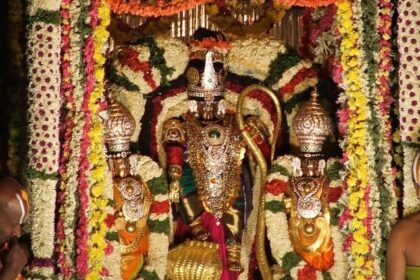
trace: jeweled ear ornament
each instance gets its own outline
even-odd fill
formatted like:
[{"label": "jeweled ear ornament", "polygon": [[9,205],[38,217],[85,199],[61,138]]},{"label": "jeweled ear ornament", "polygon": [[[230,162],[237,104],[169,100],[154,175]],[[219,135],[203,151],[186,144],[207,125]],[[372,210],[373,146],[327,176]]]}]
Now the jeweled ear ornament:
[{"label": "jeweled ear ornament", "polygon": [[217,116],[218,118],[222,118],[225,115],[226,111],[226,103],[224,99],[223,99],[218,102],[217,111]]},{"label": "jeweled ear ornament", "polygon": [[193,116],[197,117],[198,115],[198,108],[197,101],[193,100],[189,100],[189,110],[191,114],[192,112]]}]

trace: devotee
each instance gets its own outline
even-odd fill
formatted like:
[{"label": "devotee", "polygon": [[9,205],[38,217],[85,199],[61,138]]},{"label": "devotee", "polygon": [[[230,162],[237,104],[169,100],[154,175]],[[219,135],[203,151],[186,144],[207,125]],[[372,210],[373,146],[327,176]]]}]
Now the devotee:
[{"label": "devotee", "polygon": [[[391,233],[388,243],[388,249],[387,280],[401,280],[403,279],[412,280],[420,279],[420,212],[418,212],[405,218],[395,225]],[[417,196],[420,200],[420,152],[418,152],[413,163],[413,175]]]},{"label": "devotee", "polygon": [[21,226],[28,214],[29,210],[29,202],[28,195],[23,186],[13,179],[9,177],[0,179],[0,280],[12,280],[19,279],[21,271],[28,261],[30,254],[29,246],[26,243],[21,237]]}]

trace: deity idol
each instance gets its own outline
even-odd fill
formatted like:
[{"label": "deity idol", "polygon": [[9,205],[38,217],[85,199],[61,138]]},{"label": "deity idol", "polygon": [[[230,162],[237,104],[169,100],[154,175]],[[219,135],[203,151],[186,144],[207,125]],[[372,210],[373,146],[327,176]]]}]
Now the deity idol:
[{"label": "deity idol", "polygon": [[135,124],[133,118],[127,109],[120,103],[111,98],[111,101],[108,108],[108,118],[105,124],[105,136],[108,149],[109,165],[113,179],[115,207],[115,223],[121,247],[121,276],[123,280],[134,279],[143,267],[144,259],[148,249],[148,237],[147,220],[152,202],[152,197],[150,189],[140,176],[135,175],[134,167],[130,160],[130,152],[129,148],[131,135],[134,133]]},{"label": "deity idol", "polygon": [[323,275],[317,271],[330,275],[330,279],[346,279],[347,265],[341,252],[341,235],[337,226],[338,212],[336,205],[343,191],[341,183],[340,168],[341,166],[337,160],[324,158],[323,153],[326,141],[332,132],[332,122],[327,112],[319,102],[317,91],[313,90],[310,99],[301,106],[293,120],[292,129],[299,142],[300,156],[287,155],[279,157],[274,163],[265,187],[266,193],[266,210],[267,232],[273,257],[277,263],[274,267],[274,271],[282,277],[289,275],[292,279],[302,279],[296,275]]},{"label": "deity idol", "polygon": [[[237,279],[241,272],[248,277],[248,271],[244,271],[243,259],[246,259],[242,250],[244,242],[249,242],[251,248],[254,240],[243,240],[243,234],[246,229],[251,210],[259,205],[252,205],[252,172],[247,164],[253,160],[247,157],[247,145],[242,136],[233,112],[228,111],[224,97],[225,61],[226,50],[219,48],[203,48],[191,51],[191,59],[186,72],[188,83],[187,91],[189,106],[188,112],[181,117],[166,120],[163,127],[162,142],[166,155],[172,200],[180,217],[177,224],[175,242],[182,244],[169,254],[167,276],[171,279],[229,279]],[[260,119],[254,116],[248,116],[245,121],[247,129],[260,150],[264,152],[265,157],[269,158],[270,148],[267,129]],[[216,255],[209,253],[212,257],[211,261],[202,259],[194,250],[205,252],[217,251]],[[206,269],[213,274],[200,273]]]}]

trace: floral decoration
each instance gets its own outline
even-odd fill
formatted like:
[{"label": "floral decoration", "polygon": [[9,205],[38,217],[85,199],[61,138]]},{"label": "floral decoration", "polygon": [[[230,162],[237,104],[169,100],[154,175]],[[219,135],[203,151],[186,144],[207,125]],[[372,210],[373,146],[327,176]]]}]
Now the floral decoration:
[{"label": "floral decoration", "polygon": [[[344,90],[339,98],[342,107],[339,113],[340,122],[339,126],[345,137],[341,143],[344,153],[345,164],[349,171],[346,180],[346,194],[343,204],[345,208],[344,214],[340,220],[341,227],[346,235],[344,248],[349,258],[351,266],[351,274],[354,279],[365,279],[369,278],[382,279],[384,270],[384,257],[377,258],[384,255],[385,246],[384,242],[389,232],[392,222],[396,217],[396,200],[393,191],[394,180],[391,165],[391,159],[387,156],[390,146],[390,129],[387,119],[389,112],[389,98],[387,94],[380,95],[377,91],[384,89],[377,83],[378,75],[382,75],[382,83],[389,85],[389,76],[383,77],[383,70],[389,63],[389,53],[378,54],[378,44],[387,42],[389,30],[380,25],[381,21],[379,7],[390,8],[375,2],[366,3],[361,1],[350,2],[341,1],[337,5],[337,24],[341,37],[339,56],[343,73],[340,87]],[[386,137],[379,138],[379,134]]]},{"label": "floral decoration", "polygon": [[398,6],[398,47],[400,63],[399,72],[399,109],[401,137],[403,142],[420,144],[420,115],[418,95],[417,91],[420,85],[420,82],[418,78],[419,68],[418,62],[420,58],[420,53],[418,47],[419,43],[418,26],[418,20],[420,4],[416,1],[403,1]]},{"label": "floral decoration", "polygon": [[156,1],[148,1],[140,3],[137,1],[132,0],[128,1],[118,0],[108,0],[110,6],[112,11],[117,14],[123,14],[127,13],[139,16],[150,17],[167,16],[175,14],[179,12],[193,8],[195,6],[209,2],[209,0],[192,0],[188,1],[182,0]]},{"label": "floral decoration", "polygon": [[144,114],[146,101],[144,95],[149,94],[161,86],[167,86],[169,82],[173,81],[183,74],[189,60],[189,52],[187,46],[180,40],[167,37],[157,37],[155,38],[146,38],[137,45],[133,45],[121,50],[117,59],[113,61],[108,73],[110,82],[109,91],[119,101],[128,108],[135,119],[136,124],[136,128],[131,140],[137,142],[141,126],[140,120]]},{"label": "floral decoration", "polygon": [[[54,220],[57,178],[59,155],[59,143],[60,95],[60,24],[59,7],[60,1],[51,0],[47,3],[36,1],[29,1],[28,6],[29,19],[28,26],[28,48],[27,55],[29,84],[28,89],[28,134],[29,142],[28,159],[26,175],[32,203],[30,228],[32,243],[32,251],[34,255],[33,272],[48,278],[54,274],[51,259],[53,255],[55,231]],[[36,265],[42,263],[42,267]]]},{"label": "floral decoration", "polygon": [[327,6],[325,5],[333,4],[338,1],[334,0],[275,0],[273,1],[289,7],[292,6],[312,7]]},{"label": "floral decoration", "polygon": [[331,217],[331,233],[333,240],[334,265],[324,273],[316,270],[310,266],[295,253],[289,235],[284,197],[288,182],[292,173],[292,162],[293,156],[287,155],[278,157],[273,164],[265,186],[266,212],[267,234],[270,244],[272,254],[277,264],[281,268],[274,278],[303,280],[312,279],[345,279],[349,269],[347,261],[342,249],[343,245],[343,237],[339,228],[339,215],[342,210],[342,205],[338,203],[343,193],[344,171],[339,161],[335,159],[329,159],[327,162],[326,174],[330,182],[329,187],[329,209]]},{"label": "floral decoration", "polygon": [[118,50],[117,59],[113,62],[110,72],[110,81],[130,91],[137,91],[141,94],[147,94],[155,90],[161,85],[168,86],[168,82],[175,79],[184,72],[188,61],[188,48],[179,40],[166,37],[159,37],[155,38],[147,37],[140,40],[137,44],[123,48]]},{"label": "floral decoration", "polygon": [[143,269],[140,273],[140,279],[148,280],[157,279],[164,279],[166,272],[166,262],[170,241],[169,237],[171,230],[171,211],[169,197],[169,189],[165,177],[161,168],[150,157],[135,155],[137,163],[137,169],[136,171],[147,184],[152,192],[153,199],[147,223],[149,228],[149,249],[145,264]]},{"label": "floral decoration", "polygon": [[398,7],[398,35],[397,39],[400,65],[398,70],[399,92],[398,100],[400,131],[399,130],[403,154],[403,173],[404,195],[403,200],[404,216],[419,210],[419,205],[415,195],[411,167],[415,154],[420,148],[420,114],[418,94],[418,89],[420,85],[419,78],[419,67],[418,62],[420,59],[420,53],[418,48],[420,37],[417,31],[419,26],[419,21],[418,21],[420,5],[417,1],[400,1]]}]

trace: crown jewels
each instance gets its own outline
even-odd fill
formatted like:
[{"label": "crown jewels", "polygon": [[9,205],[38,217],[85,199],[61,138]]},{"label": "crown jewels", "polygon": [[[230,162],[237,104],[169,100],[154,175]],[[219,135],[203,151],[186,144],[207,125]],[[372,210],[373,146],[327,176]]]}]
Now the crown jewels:
[{"label": "crown jewels", "polygon": [[203,99],[207,105],[215,102],[217,97],[223,97],[224,91],[224,79],[225,77],[224,70],[220,70],[218,74],[214,68],[214,60],[215,54],[220,54],[212,51],[207,51],[205,55],[205,64],[203,73],[200,74],[199,70],[193,67],[189,68],[186,73],[188,82],[188,94],[189,98],[196,99]]},{"label": "crown jewels", "polygon": [[107,144],[109,153],[121,153],[129,151],[130,145],[130,139],[134,132],[135,128],[135,121],[134,119],[126,107],[119,102],[111,98],[108,109],[108,118],[105,123],[105,140]]},{"label": "crown jewels", "polygon": [[301,106],[293,120],[292,129],[299,141],[300,145],[300,150],[303,154],[312,155],[322,154],[323,146],[326,140],[332,133],[332,122],[325,108],[319,103],[317,90],[315,89],[311,94],[311,98]]}]

